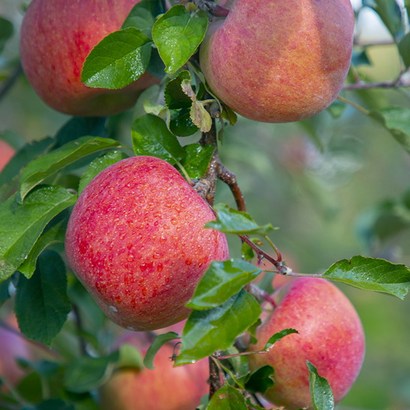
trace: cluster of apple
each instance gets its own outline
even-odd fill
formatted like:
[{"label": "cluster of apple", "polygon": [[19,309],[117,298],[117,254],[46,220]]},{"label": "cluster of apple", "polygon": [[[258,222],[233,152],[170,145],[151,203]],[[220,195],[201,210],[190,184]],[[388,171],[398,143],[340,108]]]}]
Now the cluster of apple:
[{"label": "cluster of apple", "polygon": [[[122,160],[103,171],[85,188],[72,212],[67,229],[65,248],[69,265],[108,317],[121,326],[136,331],[156,330],[180,322],[190,314],[185,306],[200,279],[212,261],[229,259],[226,235],[203,226],[214,218],[213,210],[173,166],[158,158],[141,156]],[[213,21],[199,54],[201,67],[210,89],[227,105],[239,114],[258,121],[277,122],[295,121],[311,116],[327,107],[337,97],[347,74],[351,58],[354,17],[349,0],[297,1],[238,0],[225,2],[230,9],[227,17]],[[361,367],[364,351],[364,337],[360,321],[352,305],[336,287],[322,279],[302,278],[280,287],[273,297],[278,305],[257,330],[257,344],[248,346],[250,351],[262,350],[270,336],[286,328],[295,328],[299,333],[286,336],[266,353],[250,355],[250,366],[254,369],[269,363],[275,370],[275,383],[265,396],[274,403],[292,409],[311,406],[306,360],[311,361],[329,382],[337,402],[345,395],[353,383]],[[119,90],[91,89],[80,82],[81,70],[86,56],[103,37],[120,27],[137,0],[102,1],[32,0],[24,19],[21,34],[21,59],[26,76],[40,97],[54,109],[73,115],[111,115],[131,107],[143,89],[160,80],[148,73],[126,88]],[[116,409],[149,408],[149,399],[155,404],[155,409],[193,409],[207,390],[207,366],[201,361],[189,368],[172,368],[168,359],[173,350],[167,344],[156,357],[157,372],[126,373],[116,375],[103,390],[102,398],[108,402],[108,397],[126,391],[124,399],[118,398]],[[144,337],[129,336],[143,351],[147,348]],[[168,401],[161,407],[159,389],[169,389]],[[143,405],[137,401],[152,395]]]}]

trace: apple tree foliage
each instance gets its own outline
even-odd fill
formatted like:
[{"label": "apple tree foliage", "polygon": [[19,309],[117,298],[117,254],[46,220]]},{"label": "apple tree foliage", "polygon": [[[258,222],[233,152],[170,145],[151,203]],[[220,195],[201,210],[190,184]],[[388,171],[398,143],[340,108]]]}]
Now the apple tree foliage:
[{"label": "apple tree foliage", "polygon": [[[152,87],[141,96],[145,113],[135,119],[129,132],[129,145],[117,141],[111,118],[71,118],[55,135],[21,146],[0,175],[0,304],[13,297],[19,326],[24,336],[48,347],[65,327],[73,343],[79,343],[81,353],[74,357],[54,354],[38,362],[21,362],[27,375],[11,395],[0,398],[10,404],[21,404],[26,409],[97,409],[94,392],[116,368],[124,366],[143,367],[142,358],[125,348],[109,353],[101,346],[106,320],[64,262],[63,242],[70,209],[85,186],[104,168],[130,155],[149,155],[161,158],[176,166],[186,178],[197,183],[211,179],[209,166],[223,147],[220,143],[225,127],[235,127],[236,114],[210,92],[199,67],[196,53],[207,30],[212,1],[172,2],[167,10],[162,1],[143,0],[133,9],[120,30],[109,35],[91,51],[83,68],[82,81],[89,87],[120,89],[135,81],[147,70],[161,78],[161,83]],[[286,267],[269,236],[273,229],[273,225],[259,225],[246,210],[237,192],[238,186],[233,175],[228,170],[224,177],[237,200],[238,210],[223,204],[215,204],[216,220],[208,226],[242,239],[242,258],[212,263],[187,305],[192,311],[181,335],[170,333],[157,337],[144,359],[146,367],[152,367],[155,354],[163,343],[182,341],[174,363],[180,366],[208,356],[218,362],[226,383],[213,385],[215,391],[210,399],[204,399],[201,409],[262,409],[261,405],[252,399],[252,395],[266,390],[274,381],[273,370],[267,366],[251,374],[235,340],[245,332],[253,333],[261,314],[261,299],[250,284],[264,269],[250,262],[258,258],[268,258],[275,268],[275,274],[298,275]],[[399,143],[410,155],[410,108],[403,106],[386,106],[376,110],[366,108],[366,90],[375,87],[399,90],[410,85],[406,73],[410,66],[409,1],[400,6],[392,0],[364,0],[362,7],[374,10],[390,33],[402,60],[402,73],[391,82],[374,84],[361,77],[359,66],[371,64],[367,54],[368,45],[355,45],[350,73],[340,97],[328,110],[332,116],[342,115],[346,106],[351,105],[392,134],[391,144]],[[410,287],[410,269],[404,265],[367,256],[353,255],[350,259],[336,261],[327,269],[316,275],[365,290],[385,293],[403,299]],[[368,240],[382,240],[410,227],[410,193],[402,198],[377,205],[365,228]],[[322,410],[335,407],[328,383],[318,373],[312,363],[307,363],[315,408]],[[13,24],[0,16],[0,53],[13,33]],[[294,330],[288,329],[281,334],[273,335],[265,349]],[[2,91],[4,95],[13,78],[5,78]]]}]

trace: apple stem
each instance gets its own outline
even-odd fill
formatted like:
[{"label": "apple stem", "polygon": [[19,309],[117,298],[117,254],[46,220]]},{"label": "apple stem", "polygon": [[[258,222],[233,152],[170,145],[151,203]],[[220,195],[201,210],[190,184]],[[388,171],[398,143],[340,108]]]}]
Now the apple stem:
[{"label": "apple stem", "polygon": [[249,287],[250,293],[252,293],[257,299],[261,299],[269,303],[274,308],[278,307],[276,303],[269,293],[266,292],[257,286],[253,284],[250,284]]},{"label": "apple stem", "polygon": [[72,310],[74,317],[75,325],[76,323],[78,341],[79,345],[79,349],[82,356],[88,356],[86,340],[83,337],[84,331],[82,319],[77,305],[73,304],[72,305]]}]

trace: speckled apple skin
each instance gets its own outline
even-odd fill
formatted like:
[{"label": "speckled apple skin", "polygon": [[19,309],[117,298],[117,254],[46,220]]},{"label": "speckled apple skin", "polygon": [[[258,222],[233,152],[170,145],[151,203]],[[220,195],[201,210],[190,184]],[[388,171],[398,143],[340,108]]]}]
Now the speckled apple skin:
[{"label": "speckled apple skin", "polygon": [[33,0],[30,5],[22,22],[20,46],[21,59],[25,74],[37,94],[50,106],[56,110],[72,115],[91,116],[101,116],[114,114],[131,107],[135,102],[140,92],[158,80],[149,74],[145,74],[133,84],[121,90],[110,90],[90,88],[81,83],[81,70],[86,57],[94,46],[111,32],[119,30],[126,17],[138,0]]},{"label": "speckled apple skin", "polygon": [[2,140],[0,140],[0,173],[14,155],[15,154],[15,150],[6,142]]},{"label": "speckled apple skin", "polygon": [[268,364],[274,368],[274,386],[266,392],[265,397],[277,405],[283,405],[289,410],[304,408],[311,408],[308,373],[306,363],[307,359],[316,367],[320,375],[328,380],[332,389],[336,402],[340,401],[346,394],[356,379],[362,366],[365,350],[365,339],[361,322],[354,307],[344,294],[333,284],[321,278],[298,278],[278,291],[283,297],[278,306],[257,330],[258,343],[251,350],[262,349],[270,336],[286,328],[294,328],[300,333],[289,335],[279,341],[265,354],[250,356],[250,364],[252,369]]},{"label": "speckled apple skin", "polygon": [[227,241],[225,235],[215,230],[204,228],[204,224],[216,218],[209,205],[199,196],[173,166],[158,158],[141,156],[125,159],[111,166],[99,174],[83,191],[74,207],[68,224],[65,244],[68,263],[108,317],[121,326],[137,330],[151,330],[168,326],[186,318],[190,311],[183,306],[192,295],[198,281],[213,260],[224,260],[229,257]]},{"label": "speckled apple skin", "polygon": [[[200,403],[201,397],[209,392],[209,385],[207,381],[209,377],[209,369],[208,360],[204,359],[192,364],[174,367],[171,358],[175,351],[174,347],[175,341],[161,347],[154,359],[154,370],[144,369],[139,371],[134,369],[122,369],[115,372],[112,377],[100,390],[101,410],[194,410]],[[144,356],[151,342],[144,333],[132,333],[122,335],[120,344],[129,344],[138,348]]]},{"label": "speckled apple skin", "polygon": [[328,107],[337,96],[344,83],[350,64],[352,51],[354,24],[354,14],[349,0],[294,0],[288,1],[266,0],[237,0],[232,2],[229,14],[225,20],[218,20],[211,24],[208,34],[200,50],[200,63],[208,84],[216,95],[236,112],[250,119],[266,122],[283,122],[296,121],[313,115]]}]

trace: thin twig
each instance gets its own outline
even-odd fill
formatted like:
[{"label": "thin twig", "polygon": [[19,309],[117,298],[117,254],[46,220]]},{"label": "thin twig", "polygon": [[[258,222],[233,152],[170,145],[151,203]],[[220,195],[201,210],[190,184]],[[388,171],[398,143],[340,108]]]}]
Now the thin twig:
[{"label": "thin twig", "polygon": [[210,386],[209,391],[209,399],[211,399],[215,392],[221,388],[223,384],[223,380],[221,380],[221,376],[222,372],[219,368],[218,363],[213,356],[209,356],[208,360],[209,362],[209,374],[210,372],[209,381]]},{"label": "thin twig", "polygon": [[72,309],[76,326],[77,330],[77,334],[79,346],[80,351],[81,355],[87,356],[88,355],[87,348],[87,344],[83,336],[84,332],[83,324],[80,312],[77,305],[73,304],[72,305]]},{"label": "thin twig", "polygon": [[343,87],[343,90],[349,90],[347,91],[358,90],[365,90],[378,88],[381,89],[386,89],[403,88],[410,87],[410,82],[405,82],[401,78],[398,80],[389,81],[375,82],[359,82],[348,84]]},{"label": "thin twig", "polygon": [[23,72],[22,67],[20,63],[18,63],[18,64],[11,73],[9,77],[1,84],[0,91],[0,102],[5,96],[11,89],[16,82],[19,77]]}]

